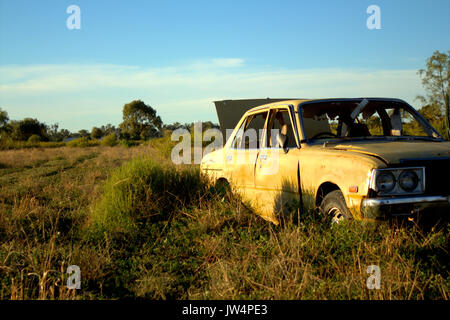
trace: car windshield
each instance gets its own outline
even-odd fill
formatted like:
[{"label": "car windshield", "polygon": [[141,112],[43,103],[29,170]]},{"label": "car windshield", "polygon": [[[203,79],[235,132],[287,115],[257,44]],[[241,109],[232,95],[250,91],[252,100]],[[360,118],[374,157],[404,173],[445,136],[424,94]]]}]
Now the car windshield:
[{"label": "car windshield", "polygon": [[325,139],[373,139],[391,137],[391,139],[432,139],[441,138],[438,132],[412,108],[408,105],[399,101],[390,101],[374,100],[361,100],[328,101],[305,104],[300,108],[302,117],[304,132],[308,140]]}]

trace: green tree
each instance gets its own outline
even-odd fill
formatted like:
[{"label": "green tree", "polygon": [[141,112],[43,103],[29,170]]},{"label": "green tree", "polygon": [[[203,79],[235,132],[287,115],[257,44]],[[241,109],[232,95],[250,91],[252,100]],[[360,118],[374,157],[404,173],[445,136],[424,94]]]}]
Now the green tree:
[{"label": "green tree", "polygon": [[82,137],[86,137],[90,136],[90,134],[88,130],[84,129],[78,131],[78,136]]},{"label": "green tree", "polygon": [[9,120],[8,113],[0,108],[0,127],[2,127],[7,124]]},{"label": "green tree", "polygon": [[32,144],[36,144],[40,142],[41,141],[41,137],[38,135],[35,134],[31,135],[28,139],[28,143]]},{"label": "green tree", "polygon": [[426,105],[424,106],[418,110],[420,114],[430,122],[433,123],[433,122],[437,122],[443,119],[443,115],[441,109],[436,105]]},{"label": "green tree", "polygon": [[106,126],[102,125],[100,129],[102,130],[103,136],[107,136],[113,134],[117,134],[117,129],[111,124],[109,122]]},{"label": "green tree", "polygon": [[91,138],[94,139],[100,139],[103,135],[103,133],[101,129],[96,127],[93,127],[91,131]]},{"label": "green tree", "polygon": [[67,138],[71,136],[71,132],[69,130],[65,129],[61,129],[58,134],[59,136],[59,140],[57,141],[62,141]]},{"label": "green tree", "polygon": [[8,122],[9,120],[8,113],[0,108],[0,139],[2,138],[5,133],[9,131],[8,128]]},{"label": "green tree", "polygon": [[58,141],[59,139],[58,133],[59,125],[60,124],[56,123],[49,126],[48,126],[47,130],[48,136],[51,142],[52,141]]},{"label": "green tree", "polygon": [[57,142],[62,141],[67,138],[71,135],[71,132],[69,130],[65,129],[59,129],[59,125],[60,124],[57,123],[47,126],[47,134],[50,141],[55,141]]},{"label": "green tree", "polygon": [[156,110],[151,107],[140,100],[135,100],[123,106],[123,121],[120,125],[122,136],[126,138],[137,139],[144,139],[161,136],[162,121],[160,117],[156,115]]},{"label": "green tree", "polygon": [[449,69],[450,63],[450,51],[446,53],[442,53],[436,50],[431,57],[426,60],[426,69],[421,69],[417,72],[422,79],[422,84],[427,92],[427,96],[417,96],[417,99],[421,101],[425,106],[425,104],[438,107],[445,115],[446,131],[447,138],[450,138],[450,105],[449,107],[450,81]]},{"label": "green tree", "polygon": [[32,135],[36,135],[40,137],[42,141],[48,141],[47,128],[45,124],[40,122],[36,119],[26,118],[20,121],[11,121],[10,123],[12,128],[11,137],[15,140],[27,141]]}]

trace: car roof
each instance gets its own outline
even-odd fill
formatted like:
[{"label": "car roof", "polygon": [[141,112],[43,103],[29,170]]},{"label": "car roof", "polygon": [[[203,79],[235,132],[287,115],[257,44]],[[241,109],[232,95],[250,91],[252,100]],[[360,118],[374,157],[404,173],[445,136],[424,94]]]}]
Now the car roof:
[{"label": "car roof", "polygon": [[369,97],[368,97],[362,97],[358,98],[333,98],[311,99],[299,99],[283,100],[262,105],[251,108],[245,113],[250,113],[261,110],[267,109],[278,106],[283,105],[292,105],[296,109],[300,104],[314,102],[352,102],[350,101],[358,102],[366,99],[370,101],[388,101],[404,103],[404,101],[400,99],[394,98]]}]

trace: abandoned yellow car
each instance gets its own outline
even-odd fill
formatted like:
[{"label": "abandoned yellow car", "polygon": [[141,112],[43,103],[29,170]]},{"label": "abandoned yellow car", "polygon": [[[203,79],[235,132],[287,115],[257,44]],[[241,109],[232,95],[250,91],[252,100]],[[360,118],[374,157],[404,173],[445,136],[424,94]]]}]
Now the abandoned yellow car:
[{"label": "abandoned yellow car", "polygon": [[201,163],[201,171],[215,184],[227,183],[264,218],[277,224],[281,215],[293,200],[305,207],[316,207],[334,223],[343,219],[376,220],[403,215],[411,217],[428,211],[450,213],[450,144],[409,104],[399,99],[377,98],[348,98],[342,99],[268,99],[215,101],[222,133],[231,132],[223,147],[204,156]]}]

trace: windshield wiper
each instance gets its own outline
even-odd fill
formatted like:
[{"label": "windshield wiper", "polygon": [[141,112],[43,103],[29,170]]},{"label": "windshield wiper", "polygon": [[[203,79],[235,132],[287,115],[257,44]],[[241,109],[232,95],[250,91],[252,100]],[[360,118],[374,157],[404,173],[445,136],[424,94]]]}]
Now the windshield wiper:
[{"label": "windshield wiper", "polygon": [[446,140],[441,138],[413,136],[364,136],[362,137],[337,137],[329,138],[309,139],[309,141],[314,142],[321,142],[318,140],[326,140],[327,144],[347,142],[354,141],[376,141],[380,140],[393,141],[415,141],[419,140],[422,141],[426,141],[441,142]]},{"label": "windshield wiper", "polygon": [[418,140],[429,141],[438,142],[445,141],[441,138],[438,138],[422,136],[402,136],[398,138],[402,138],[406,140]]}]

